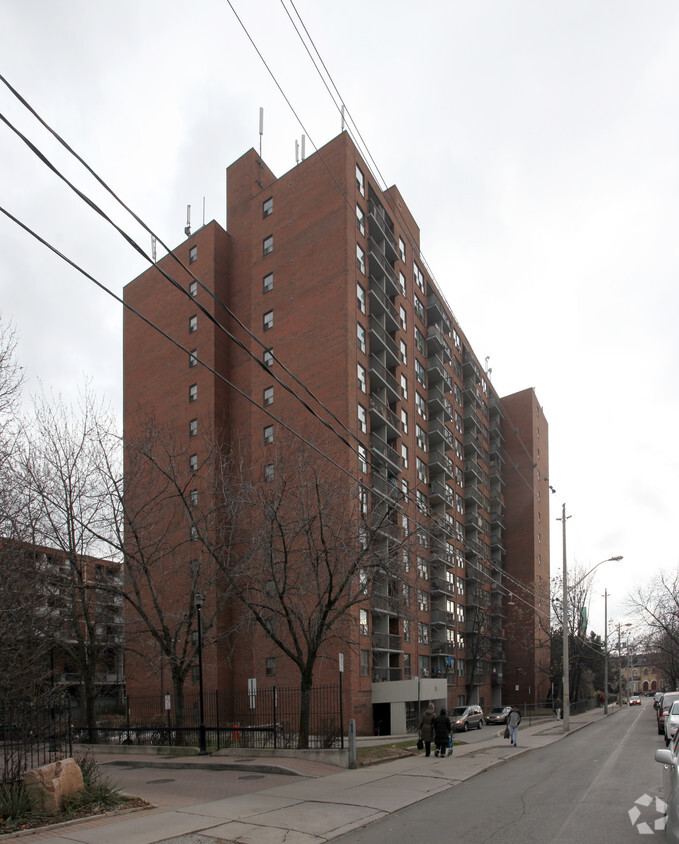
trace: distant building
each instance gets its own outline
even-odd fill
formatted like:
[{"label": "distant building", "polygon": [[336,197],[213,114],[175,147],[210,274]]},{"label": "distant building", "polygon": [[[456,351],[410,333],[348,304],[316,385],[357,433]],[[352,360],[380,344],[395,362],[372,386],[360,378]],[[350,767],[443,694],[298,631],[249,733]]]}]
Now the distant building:
[{"label": "distant building", "polygon": [[[359,733],[403,731],[416,725],[420,702],[434,700],[448,706],[477,702],[486,708],[508,702],[546,700],[549,690],[549,638],[538,617],[549,618],[549,528],[548,425],[533,389],[500,398],[421,256],[419,229],[396,186],[383,192],[345,132],[278,179],[252,148],[227,169],[227,232],[213,221],[191,234],[174,252],[217,299],[213,298],[168,256],[125,287],[125,302],[180,343],[186,351],[174,347],[128,309],[124,317],[124,423],[127,436],[134,436],[140,417],[151,414],[180,433],[190,457],[200,431],[230,430],[263,473],[273,460],[279,427],[238,393],[244,391],[295,427],[308,419],[298,400],[281,387],[270,349],[360,442],[359,457],[338,439],[323,437],[323,449],[375,495],[395,488],[405,492],[401,516],[422,527],[420,545],[405,562],[402,577],[412,596],[412,616],[406,619],[377,596],[356,614],[357,646],[341,647],[335,642],[316,670],[319,683],[337,681],[337,651],[343,651],[346,717],[357,719]],[[247,682],[294,684],[297,676],[261,633],[207,651],[203,660],[209,689],[247,689]],[[131,693],[157,692],[168,687],[167,667],[158,659],[150,671],[132,659],[126,682]],[[204,309],[236,334],[246,348],[231,341],[200,309]],[[266,345],[263,349],[237,326],[225,306]],[[167,582],[167,601],[179,598],[177,582]],[[492,309],[493,302],[479,289],[478,308]],[[162,268],[178,282],[179,290],[161,277]],[[517,636],[507,638],[512,622]]]}]

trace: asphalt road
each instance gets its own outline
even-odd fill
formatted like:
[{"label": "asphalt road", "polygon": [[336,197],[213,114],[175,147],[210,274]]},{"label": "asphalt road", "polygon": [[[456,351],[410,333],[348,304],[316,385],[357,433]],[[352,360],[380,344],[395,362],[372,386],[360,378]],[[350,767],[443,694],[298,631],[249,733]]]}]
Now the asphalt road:
[{"label": "asphalt road", "polygon": [[534,842],[557,844],[615,844],[640,841],[640,831],[631,821],[628,813],[645,794],[651,799],[650,806],[637,805],[640,813],[636,824],[647,822],[652,829],[641,840],[663,842],[663,833],[653,831],[653,823],[658,819],[655,798],[662,797],[662,767],[654,761],[655,748],[664,746],[664,739],[658,735],[653,707],[649,699],[640,707],[629,708],[572,734],[563,740],[523,755],[468,781],[337,840],[353,844],[410,844],[414,841],[425,841],[429,844],[488,842],[496,844],[527,844]]}]

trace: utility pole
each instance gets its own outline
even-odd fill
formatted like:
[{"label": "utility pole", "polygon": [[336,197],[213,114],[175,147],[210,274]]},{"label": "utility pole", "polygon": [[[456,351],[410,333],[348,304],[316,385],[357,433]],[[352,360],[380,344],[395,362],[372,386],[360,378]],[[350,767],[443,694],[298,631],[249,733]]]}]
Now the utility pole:
[{"label": "utility pole", "polygon": [[604,652],[604,715],[608,715],[608,661],[607,614],[607,589],[605,589],[604,597],[605,599],[605,618],[604,627],[605,631]]},{"label": "utility pole", "polygon": [[568,606],[568,583],[566,541],[566,520],[567,520],[565,502],[562,506],[562,525],[563,547],[562,573],[563,583],[562,597],[563,617],[562,621],[563,633],[563,682],[563,730],[566,734],[569,730],[570,703],[569,698],[570,693],[569,684],[569,653]]}]

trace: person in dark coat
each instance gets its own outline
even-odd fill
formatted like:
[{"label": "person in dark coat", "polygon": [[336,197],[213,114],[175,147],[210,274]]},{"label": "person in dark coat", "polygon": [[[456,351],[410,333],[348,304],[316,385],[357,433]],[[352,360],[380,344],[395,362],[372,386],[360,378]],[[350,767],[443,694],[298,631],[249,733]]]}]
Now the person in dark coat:
[{"label": "person in dark coat", "polygon": [[433,724],[436,716],[434,703],[430,702],[428,707],[423,714],[419,727],[420,737],[423,740],[425,748],[425,756],[430,756],[431,748],[431,743],[434,737],[434,733]]},{"label": "person in dark coat", "polygon": [[446,709],[442,708],[439,715],[434,719],[434,739],[436,748],[435,752],[435,756],[445,757],[452,729],[451,721],[447,714]]}]

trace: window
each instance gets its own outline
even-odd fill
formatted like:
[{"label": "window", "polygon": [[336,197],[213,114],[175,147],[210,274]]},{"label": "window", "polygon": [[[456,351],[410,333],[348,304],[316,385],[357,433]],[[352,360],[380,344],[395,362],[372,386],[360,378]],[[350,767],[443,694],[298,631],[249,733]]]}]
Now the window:
[{"label": "window", "polygon": [[399,283],[401,294],[405,299],[406,296],[406,278],[403,272],[399,270]]},{"label": "window", "polygon": [[417,541],[420,546],[425,548],[428,547],[428,539],[426,531],[421,528],[417,528]]},{"label": "window", "polygon": [[417,559],[417,563],[418,575],[420,579],[429,580],[429,564],[426,558],[418,556]]},{"label": "window", "polygon": [[404,572],[409,572],[410,568],[410,563],[409,552],[407,548],[401,548],[402,556],[402,561]]},{"label": "window", "polygon": [[399,311],[400,321],[401,327],[404,331],[407,330],[407,315],[405,310],[403,306],[400,306]]},{"label": "window", "polygon": [[361,207],[357,204],[356,209],[357,227],[361,235],[365,236],[365,216],[363,211]]},{"label": "window", "polygon": [[403,434],[408,434],[408,415],[405,410],[401,409],[401,424]]},{"label": "window", "polygon": [[197,471],[198,467],[198,459],[197,454],[193,453],[195,454],[190,455],[189,462],[189,467],[191,471]]},{"label": "window", "polygon": [[263,255],[265,256],[269,254],[273,251],[273,245],[274,241],[273,239],[273,235],[270,235],[263,239]]},{"label": "window", "polygon": [[197,319],[197,315],[193,314],[189,319],[189,333],[193,333],[197,331],[198,324]]},{"label": "window", "polygon": [[410,619],[403,619],[403,638],[405,642],[410,642]]},{"label": "window", "polygon": [[276,676],[276,657],[266,657],[266,676]]},{"label": "window", "polygon": [[262,206],[263,212],[263,218],[265,218],[273,213],[273,199],[274,198],[270,197],[264,201]]},{"label": "window", "polygon": [[426,387],[426,371],[424,367],[420,361],[416,359],[415,362],[415,370],[417,381],[424,387]]},{"label": "window", "polygon": [[465,622],[465,609],[463,605],[458,603],[456,613],[458,622],[463,623]]},{"label": "window", "polygon": [[193,507],[198,505],[198,490],[193,488],[190,492],[190,503]]},{"label": "window", "polygon": [[462,406],[463,402],[462,389],[455,383],[453,391],[455,402],[460,406]]},{"label": "window", "polygon": [[365,196],[365,188],[364,175],[357,163],[356,168],[356,186],[361,196]]},{"label": "window", "polygon": [[461,416],[456,410],[454,413],[454,422],[455,430],[462,435],[463,431],[463,421]]},{"label": "window", "polygon": [[264,470],[264,478],[265,482],[269,483],[274,480],[274,463],[270,463],[265,465]]},{"label": "window", "polygon": [[452,332],[453,338],[453,340],[455,348],[459,350],[461,349],[461,343],[460,338],[458,333],[454,328]]},{"label": "window", "polygon": [[429,605],[429,596],[427,592],[423,590],[418,590],[418,609],[420,612],[424,612],[428,611]]},{"label": "window", "polygon": [[368,611],[364,609],[359,609],[359,620],[360,634],[366,636],[369,634],[368,619]]},{"label": "window", "polygon": [[461,460],[464,459],[464,452],[462,443],[459,439],[455,438],[455,454],[457,458]]},{"label": "window", "polygon": [[405,263],[406,261],[406,249],[404,240],[399,236],[399,254],[402,262]]},{"label": "window", "polygon": [[366,296],[365,289],[357,282],[357,304],[360,311],[364,314],[366,313]]},{"label": "window", "polygon": [[274,386],[269,386],[263,390],[263,405],[266,406],[273,404],[274,398]]},{"label": "window", "polygon": [[427,416],[426,409],[427,407],[426,402],[423,396],[416,391],[415,399],[417,411],[422,418],[426,420]]},{"label": "window", "polygon": [[415,282],[420,290],[424,292],[425,288],[424,283],[424,276],[421,270],[415,262],[414,264],[414,276]]},{"label": "window", "polygon": [[195,525],[191,525],[190,530],[190,541],[193,542],[197,541],[199,536],[197,526]]},{"label": "window", "polygon": [[460,542],[464,542],[464,525],[460,522],[456,521],[455,528],[456,537]]},{"label": "window", "polygon": [[464,578],[460,577],[461,576],[456,576],[456,583],[457,591],[458,595],[464,595],[465,590],[464,587]]},{"label": "window", "polygon": [[404,365],[407,365],[407,347],[406,343],[402,340],[400,340],[400,354],[401,360]]},{"label": "window", "polygon": [[370,672],[369,668],[370,666],[369,660],[370,656],[370,650],[360,650],[360,670],[361,676],[369,676]]},{"label": "window", "polygon": [[366,333],[364,328],[357,322],[357,345],[360,351],[364,353],[366,352]]},{"label": "window", "polygon": [[193,349],[189,354],[189,367],[191,368],[197,366],[198,361],[197,354],[197,349]]},{"label": "window", "polygon": [[273,309],[264,314],[263,319],[263,330],[266,331],[272,328],[274,323],[274,318]]},{"label": "window", "polygon": [[427,450],[427,435],[425,431],[416,423],[416,438],[417,444],[419,448],[426,452]]},{"label": "window", "polygon": [[416,501],[418,509],[421,513],[426,513],[428,508],[427,501],[427,496],[420,490],[416,490]]},{"label": "window", "polygon": [[420,622],[418,625],[418,644],[429,645],[429,627],[426,623]]},{"label": "window", "polygon": [[191,297],[195,298],[197,295],[198,289],[198,285],[196,281],[191,281],[189,285],[189,293]]},{"label": "window", "polygon": [[273,425],[269,425],[264,427],[263,431],[264,443],[269,444],[273,443],[274,437],[273,429]]},{"label": "window", "polygon": [[420,320],[424,324],[425,322],[425,315],[424,306],[416,294],[414,297],[414,309],[416,314]]},{"label": "window", "polygon": [[356,260],[357,266],[362,274],[365,275],[365,255],[364,251],[360,245],[356,243]]},{"label": "window", "polygon": [[357,448],[359,460],[359,468],[362,473],[367,474],[368,470],[367,457],[367,450],[364,446],[359,444]]},{"label": "window", "polygon": [[418,457],[416,459],[417,476],[420,481],[426,484],[427,482],[427,467],[425,463]]},{"label": "window", "polygon": [[458,493],[455,494],[456,505],[456,509],[459,514],[464,515],[464,498]]},{"label": "window", "polygon": [[263,363],[268,367],[272,367],[273,363],[273,348],[270,348],[263,351]]},{"label": "window", "polygon": [[194,419],[190,420],[189,427],[189,437],[193,437],[197,435],[198,431],[198,421],[195,417]]},{"label": "window", "polygon": [[368,503],[367,492],[366,487],[360,486],[358,496],[361,515],[366,516],[368,512]]},{"label": "window", "polygon": [[360,431],[367,434],[367,414],[365,408],[359,404],[358,407],[358,426]]},{"label": "window", "polygon": [[403,399],[407,400],[408,392],[407,379],[405,375],[401,374],[400,378],[401,390],[401,394]]},{"label": "window", "polygon": [[265,293],[271,291],[273,288],[273,281],[274,279],[273,272],[270,272],[263,277],[263,292]]},{"label": "window", "polygon": [[401,445],[401,450],[402,462],[403,468],[408,468],[408,447],[404,444]]},{"label": "window", "polygon": [[190,246],[189,255],[189,262],[190,264],[196,261],[197,259],[197,246],[195,245],[191,247]]},{"label": "window", "polygon": [[364,367],[359,363],[357,363],[357,379],[358,389],[364,393],[367,392],[366,371]]},{"label": "window", "polygon": [[415,345],[418,350],[422,355],[426,356],[426,341],[424,336],[416,325],[414,329],[415,339]]},{"label": "window", "polygon": [[406,583],[402,583],[403,593],[403,602],[405,607],[410,607],[410,586]]},{"label": "window", "polygon": [[192,384],[189,388],[189,402],[193,402],[197,400],[198,394],[198,389],[197,384]]}]

